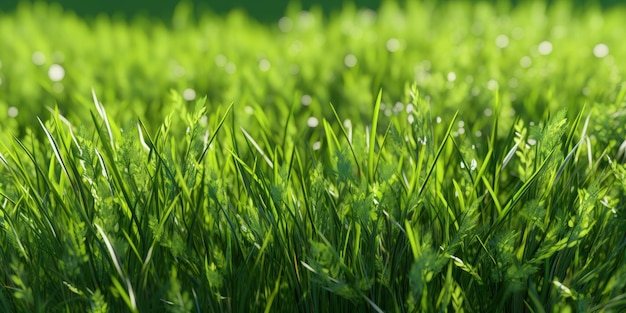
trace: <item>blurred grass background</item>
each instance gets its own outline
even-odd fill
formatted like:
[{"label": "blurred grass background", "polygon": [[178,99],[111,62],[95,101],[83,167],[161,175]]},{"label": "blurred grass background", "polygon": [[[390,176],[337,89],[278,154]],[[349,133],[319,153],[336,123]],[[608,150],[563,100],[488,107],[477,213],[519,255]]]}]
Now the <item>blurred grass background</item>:
[{"label": "blurred grass background", "polygon": [[[218,14],[226,13],[235,9],[243,10],[252,17],[262,22],[269,22],[274,21],[282,17],[290,3],[299,3],[305,10],[315,6],[319,7],[328,14],[339,9],[346,3],[353,3],[358,7],[375,9],[379,8],[382,0],[359,0],[355,1],[325,0],[320,1],[310,0],[291,1],[287,0],[260,1],[256,0],[184,0],[187,2],[191,2],[198,11],[210,10]],[[99,14],[121,15],[127,19],[137,15],[141,15],[164,20],[169,20],[175,7],[181,1],[175,0],[95,0],[91,1],[77,0],[47,0],[42,2],[61,4],[64,9],[72,11],[83,17],[93,17]],[[581,10],[590,5],[600,5],[606,9],[619,4],[626,4],[626,0],[598,0],[594,1],[580,0],[572,0]],[[33,1],[15,0],[1,0],[0,5],[0,11],[9,12],[13,11],[20,3]],[[516,5],[521,0],[487,0],[482,2],[505,3]]]}]

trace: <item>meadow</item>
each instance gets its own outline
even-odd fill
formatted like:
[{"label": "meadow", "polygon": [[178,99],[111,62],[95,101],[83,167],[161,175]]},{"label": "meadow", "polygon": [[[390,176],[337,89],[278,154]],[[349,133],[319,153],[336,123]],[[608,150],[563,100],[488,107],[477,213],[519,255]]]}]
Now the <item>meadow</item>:
[{"label": "meadow", "polygon": [[237,11],[224,15],[197,12],[188,4],[178,5],[170,21],[102,15],[86,20],[53,4],[22,4],[16,12],[0,14],[0,312],[621,312],[626,310],[626,84],[626,45],[622,42],[626,7],[575,6],[565,1],[531,1],[518,4],[459,1],[427,1],[386,2],[376,11],[347,6],[327,17],[317,8],[305,11],[293,4],[276,23],[260,23]]}]

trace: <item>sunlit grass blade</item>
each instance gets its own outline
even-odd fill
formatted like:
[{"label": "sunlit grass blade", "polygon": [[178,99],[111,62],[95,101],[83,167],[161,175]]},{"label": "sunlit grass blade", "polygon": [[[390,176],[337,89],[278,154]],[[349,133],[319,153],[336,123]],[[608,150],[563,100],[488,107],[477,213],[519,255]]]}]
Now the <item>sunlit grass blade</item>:
[{"label": "sunlit grass blade", "polygon": [[375,170],[376,150],[376,146],[377,130],[379,119],[380,110],[382,98],[382,90],[380,90],[377,97],[374,107],[371,124],[371,131],[368,140],[368,178],[370,182],[374,181]]}]

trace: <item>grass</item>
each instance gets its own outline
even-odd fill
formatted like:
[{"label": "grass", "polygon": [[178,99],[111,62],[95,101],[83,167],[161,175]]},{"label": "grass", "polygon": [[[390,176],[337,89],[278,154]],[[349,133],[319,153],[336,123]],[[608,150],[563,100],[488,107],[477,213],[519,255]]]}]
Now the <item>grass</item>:
[{"label": "grass", "polygon": [[44,4],[27,5],[0,20],[0,41],[7,44],[0,51],[0,134],[0,311],[13,312],[192,312],[314,312],[337,311],[405,312],[453,311],[458,312],[619,312],[626,308],[625,230],[626,172],[624,162],[624,47],[620,43],[623,8],[607,11],[591,6],[579,12],[563,1],[549,6],[539,1],[510,8],[507,4],[410,2],[401,6],[389,2],[376,13],[349,7],[325,21],[319,12],[300,12],[294,5],[278,26],[254,24],[236,12],[224,18],[208,15],[193,21],[188,6],[180,5],[170,25],[144,20],[129,22],[103,17],[88,22]]}]

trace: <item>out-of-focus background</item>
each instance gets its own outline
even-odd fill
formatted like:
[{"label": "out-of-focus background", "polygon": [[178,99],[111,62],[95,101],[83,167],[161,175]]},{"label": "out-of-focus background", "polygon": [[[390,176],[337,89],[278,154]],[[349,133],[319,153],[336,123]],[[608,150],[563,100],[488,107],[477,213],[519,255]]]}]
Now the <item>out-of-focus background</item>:
[{"label": "out-of-focus background", "polygon": [[[276,20],[282,16],[290,4],[297,3],[303,8],[307,9],[316,6],[321,8],[326,13],[332,12],[340,8],[346,3],[353,3],[357,6],[374,9],[378,8],[383,0],[361,0],[353,1],[331,0],[302,0],[298,1],[280,0],[265,1],[253,0],[183,0],[192,3],[200,12],[208,9],[219,14],[228,12],[234,9],[241,9],[245,11],[252,17],[263,22],[268,22]],[[83,0],[46,0],[42,2],[61,4],[66,9],[85,17],[91,17],[102,13],[109,14],[120,14],[126,17],[141,15],[168,20],[171,16],[172,12],[179,1],[175,0],[95,0],[88,1]],[[598,4],[607,7],[626,2],[626,0],[599,0],[595,1],[581,0],[571,0],[583,9],[585,6]],[[0,0],[0,11],[9,12],[15,9],[20,2],[25,2],[30,0]],[[521,0],[511,0],[510,3],[514,5]],[[500,0],[488,0],[488,2],[504,2]]]}]

